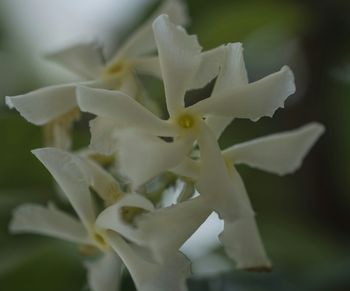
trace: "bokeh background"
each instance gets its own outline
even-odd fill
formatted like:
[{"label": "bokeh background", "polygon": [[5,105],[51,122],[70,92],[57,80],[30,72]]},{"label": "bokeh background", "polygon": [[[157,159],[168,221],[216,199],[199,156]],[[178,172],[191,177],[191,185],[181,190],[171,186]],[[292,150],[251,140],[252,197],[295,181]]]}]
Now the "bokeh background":
[{"label": "bokeh background", "polygon": [[[273,118],[264,118],[257,122],[237,120],[228,128],[220,141],[223,148],[232,144],[268,134],[292,129],[311,121],[319,121],[326,126],[327,131],[305,160],[303,167],[293,175],[280,177],[244,167],[239,167],[256,211],[258,224],[268,252],[274,264],[274,272],[267,274],[255,274],[235,270],[219,248],[211,251],[210,255],[197,257],[194,267],[195,274],[189,283],[191,290],[274,291],[302,290],[309,291],[350,291],[350,32],[350,2],[346,0],[264,0],[187,0],[192,21],[188,31],[198,34],[202,47],[209,49],[226,42],[243,42],[249,77],[252,81],[280,69],[285,64],[291,66],[296,75],[297,93],[289,98],[285,109],[278,111]],[[55,188],[47,171],[29,151],[42,146],[41,129],[25,121],[14,111],[10,111],[4,104],[4,96],[21,94],[45,85],[75,80],[77,78],[41,58],[41,53],[83,39],[98,39],[112,47],[116,40],[121,40],[141,22],[159,2],[142,0],[25,0],[0,0],[0,103],[0,289],[4,291],[34,290],[38,291],[87,290],[85,272],[81,264],[82,257],[76,246],[53,239],[31,235],[9,235],[7,228],[12,209],[23,202],[46,203],[50,200],[69,210],[55,194]],[[77,148],[88,144],[89,135],[86,121],[76,125],[75,144]],[[131,280],[125,276],[123,291],[133,290]],[[154,92],[161,92],[160,84],[153,84]]]}]

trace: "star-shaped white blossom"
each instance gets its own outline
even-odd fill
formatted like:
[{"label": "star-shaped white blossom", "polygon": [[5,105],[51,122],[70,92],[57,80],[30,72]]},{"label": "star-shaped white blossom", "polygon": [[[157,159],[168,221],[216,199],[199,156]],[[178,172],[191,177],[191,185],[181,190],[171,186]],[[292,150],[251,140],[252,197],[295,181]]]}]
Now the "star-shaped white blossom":
[{"label": "star-shaped white blossom", "polygon": [[[157,46],[162,76],[164,83],[167,108],[170,116],[168,120],[160,119],[123,92],[79,87],[77,94],[79,107],[83,110],[111,120],[128,129],[118,141],[118,157],[121,169],[131,180],[135,188],[160,173],[180,163],[185,156],[191,152],[193,143],[208,125],[204,122],[204,118],[211,118],[218,123],[236,118],[247,118],[256,120],[264,116],[272,116],[276,109],[283,107],[285,99],[295,91],[293,75],[289,68],[284,67],[278,72],[252,83],[248,83],[243,61],[241,44],[231,44],[203,53],[196,37],[187,35],[184,29],[172,23],[165,14],[156,19],[153,25],[154,35]],[[219,68],[223,66],[227,61],[229,70],[222,70],[216,85],[211,96],[190,106],[185,107],[184,102],[185,93],[199,83],[204,85],[216,76]],[[113,134],[112,125],[104,130],[103,126],[99,126],[100,135]],[[220,79],[230,79],[231,86],[222,86]],[[165,143],[158,137],[173,137],[173,142]]]},{"label": "star-shaped white blossom", "polygon": [[[181,0],[166,0],[160,8],[119,47],[112,57],[105,57],[98,42],[80,43],[47,55],[48,59],[57,63],[76,74],[84,81],[78,82],[78,84],[94,87],[117,89],[127,93],[146,104],[152,101],[144,100],[144,90],[134,73],[139,72],[160,77],[158,58],[151,54],[156,50],[151,25],[156,16],[162,13],[168,13],[174,22],[184,24],[188,21],[186,9]],[[77,83],[70,83],[45,87],[25,94],[6,98],[6,102],[9,107],[18,110],[23,117],[30,122],[37,125],[46,125],[45,134],[47,145],[67,149],[71,146],[70,131],[72,123],[80,117],[80,112],[77,106],[75,91]]]},{"label": "star-shaped white blossom", "polygon": [[[100,167],[92,162],[61,150],[49,148],[32,151],[44,165],[45,165],[65,194],[76,212],[78,219],[53,207],[47,208],[39,205],[27,204],[20,206],[14,211],[14,215],[10,225],[11,232],[15,233],[32,232],[60,238],[76,243],[96,248],[102,252],[102,256],[95,261],[88,261],[85,265],[88,270],[88,282],[93,291],[112,291],[119,290],[119,284],[122,262],[126,265],[139,291],[160,291],[170,288],[169,290],[186,290],[185,280],[189,275],[189,262],[182,254],[176,251],[169,257],[160,261],[155,258],[152,250],[129,242],[133,237],[141,237],[130,223],[134,217],[132,214],[135,209],[147,212],[154,210],[153,205],[145,198],[138,194],[126,194],[120,191],[117,181]],[[93,202],[89,187],[93,188],[105,202],[113,205],[114,217],[109,223],[113,223],[113,232],[104,222],[102,217],[96,221],[96,208]]]}]

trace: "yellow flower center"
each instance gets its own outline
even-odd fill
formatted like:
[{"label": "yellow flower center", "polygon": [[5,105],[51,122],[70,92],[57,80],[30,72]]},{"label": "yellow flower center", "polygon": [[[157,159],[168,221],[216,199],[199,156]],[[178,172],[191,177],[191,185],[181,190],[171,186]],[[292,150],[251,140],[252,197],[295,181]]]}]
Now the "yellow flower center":
[{"label": "yellow flower center", "polygon": [[192,128],[195,124],[195,118],[191,115],[187,113],[185,113],[178,118],[177,122],[179,126],[185,129],[187,129]]},{"label": "yellow flower center", "polygon": [[109,248],[109,244],[108,243],[105,239],[104,236],[104,232],[99,230],[93,230],[92,236],[92,240],[95,241],[96,244],[99,249],[103,250],[107,250]]},{"label": "yellow flower center", "polygon": [[128,62],[124,60],[116,60],[116,61],[106,65],[102,72],[102,76],[105,77],[109,78],[112,77],[119,77],[126,73],[130,68],[131,66],[130,62]]}]

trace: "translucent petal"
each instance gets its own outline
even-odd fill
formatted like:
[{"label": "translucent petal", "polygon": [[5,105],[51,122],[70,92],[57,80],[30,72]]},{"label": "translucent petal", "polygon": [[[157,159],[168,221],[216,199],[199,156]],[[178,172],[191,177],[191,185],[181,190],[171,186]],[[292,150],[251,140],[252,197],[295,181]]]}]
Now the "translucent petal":
[{"label": "translucent petal", "polygon": [[88,42],[90,43],[81,43],[67,47],[58,51],[46,54],[46,58],[52,61],[57,63],[80,76],[86,79],[96,79],[100,71],[104,65],[102,50],[98,43]]},{"label": "translucent petal", "polygon": [[152,29],[152,24],[155,18],[161,14],[167,14],[173,22],[179,25],[185,25],[188,21],[187,8],[182,0],[166,0],[151,16],[147,21],[134,32],[120,49],[115,57],[116,58],[123,56],[138,56],[154,52],[156,50],[156,46]]},{"label": "translucent petal", "polygon": [[118,158],[121,173],[124,173],[130,180],[134,189],[161,173],[170,169],[180,163],[191,150],[193,142],[193,136],[185,136],[178,139],[173,142],[166,142],[159,138],[145,134],[136,134],[132,131],[128,131],[120,137],[118,144]]},{"label": "translucent petal", "polygon": [[271,135],[233,146],[225,150],[224,153],[225,159],[231,160],[236,164],[243,163],[256,168],[281,175],[287,174],[293,172],[299,168],[305,156],[320,136],[324,131],[324,127],[320,124],[316,123],[311,123],[298,129],[282,133]]},{"label": "translucent petal", "polygon": [[126,238],[133,241],[138,241],[138,237],[136,231],[132,225],[123,219],[123,207],[134,207],[143,209],[146,211],[152,211],[154,208],[152,204],[149,200],[142,196],[138,194],[127,194],[116,203],[108,207],[100,213],[96,221],[96,225],[97,225],[101,228],[106,229],[113,230],[121,235]]},{"label": "translucent petal", "polygon": [[233,222],[225,222],[224,226],[224,230],[219,237],[224,246],[225,250],[229,257],[235,261],[238,269],[245,269],[253,271],[269,271],[271,268],[271,264],[267,256],[256,225],[255,218],[253,217],[245,217]]},{"label": "translucent petal", "polygon": [[156,55],[156,57],[145,57],[139,58],[133,61],[135,64],[135,69],[139,72],[146,74],[151,75],[160,79],[162,79],[162,76],[160,66],[159,59]]},{"label": "translucent petal", "polygon": [[88,273],[88,283],[90,287],[91,291],[116,291],[120,290],[122,265],[122,261],[113,251],[104,253],[101,257],[94,261],[89,261],[85,263]]},{"label": "translucent petal", "polygon": [[176,115],[184,106],[184,97],[186,92],[192,85],[191,83],[200,65],[201,59],[200,53],[202,48],[199,44],[196,36],[187,34],[183,28],[172,23],[166,15],[161,15],[153,22],[153,29],[157,46],[160,63],[164,84],[167,106],[170,116]]},{"label": "translucent petal", "polygon": [[95,89],[84,87],[78,87],[77,92],[78,104],[82,111],[86,111],[98,115],[98,116],[111,118],[122,125],[126,125],[130,128],[136,128],[142,131],[161,136],[173,136],[175,133],[174,128],[171,124],[161,120],[129,96],[119,91],[112,91],[100,89]]},{"label": "translucent petal", "polygon": [[25,94],[11,97],[7,96],[6,99],[6,103],[10,108],[14,108],[28,121],[37,125],[42,125],[74,109],[77,105],[75,95],[76,84],[66,84],[64,85],[57,85],[45,87]]},{"label": "translucent petal", "polygon": [[94,118],[96,119],[91,120],[89,124],[90,126],[90,132],[91,136],[90,143],[90,148],[94,150],[99,153],[106,155],[110,155],[114,153],[116,149],[117,143],[117,137],[115,134],[119,129],[121,130],[126,127],[122,126],[117,122],[111,118],[99,117]]},{"label": "translucent petal", "polygon": [[89,187],[90,186],[83,171],[78,166],[74,155],[59,149],[51,148],[34,149],[32,152],[43,164],[48,170],[62,189],[84,225],[88,230],[95,221],[95,214],[90,192]]},{"label": "translucent petal", "polygon": [[138,291],[162,291],[166,290],[173,291],[187,291],[186,283],[186,279],[190,274],[190,265],[188,260],[179,252],[170,259],[164,262],[159,263],[150,258],[145,258],[145,251],[138,248],[131,244],[129,244],[118,235],[114,233],[109,235],[109,243],[116,252],[121,258],[128,269],[134,281],[136,287]]},{"label": "translucent petal", "polygon": [[90,244],[88,234],[84,227],[77,219],[53,207],[49,207],[49,208],[33,204],[25,204],[18,207],[14,210],[12,219],[9,226],[11,233],[35,233],[58,238],[81,244]]},{"label": "translucent petal", "polygon": [[189,110],[199,114],[225,116],[235,118],[247,118],[255,121],[262,117],[267,116],[272,117],[274,113],[279,107],[283,107],[286,98],[295,92],[294,78],[291,70],[287,67],[283,67],[280,71],[250,84],[242,86],[235,87],[219,96],[207,98],[189,107]]},{"label": "translucent petal", "polygon": [[233,221],[240,217],[253,214],[252,210],[244,197],[242,198],[239,193],[241,190],[241,185],[237,183],[229,173],[228,165],[226,165],[221,153],[215,137],[207,126],[203,125],[201,129],[199,140],[198,139],[200,150],[200,174],[197,184],[200,194],[205,195],[213,209],[219,214],[220,218],[229,221]]},{"label": "translucent petal", "polygon": [[212,211],[206,201],[201,197],[197,197],[169,207],[159,209],[140,216],[137,220],[137,231],[140,238],[140,244],[152,250],[157,260],[161,261],[169,258],[180,249],[180,248],[186,241],[199,227],[207,218]]}]

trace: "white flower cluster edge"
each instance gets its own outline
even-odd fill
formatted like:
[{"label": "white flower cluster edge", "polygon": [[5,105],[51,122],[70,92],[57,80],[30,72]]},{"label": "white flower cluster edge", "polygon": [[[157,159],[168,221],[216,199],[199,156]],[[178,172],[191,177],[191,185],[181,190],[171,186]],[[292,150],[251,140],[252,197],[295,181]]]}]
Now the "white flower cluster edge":
[{"label": "white flower cluster edge", "polygon": [[[76,212],[77,218],[65,213],[51,204],[47,207],[33,204],[22,205],[15,209],[10,226],[11,233],[36,233],[64,239],[83,246],[86,253],[99,253],[84,263],[89,287],[94,291],[119,291],[123,264],[128,268],[138,291],[187,291],[186,280],[190,275],[190,261],[178,250],[214,210],[224,222],[224,229],[219,237],[228,256],[236,262],[237,269],[268,270],[271,266],[258,231],[253,210],[244,185],[235,165],[242,164],[280,175],[291,173],[300,167],[302,160],[323,132],[325,127],[317,123],[311,123],[294,130],[256,139],[221,150],[217,140],[234,118],[245,118],[256,121],[262,117],[271,117],[278,108],[284,107],[285,100],[295,92],[293,72],[285,66],[281,70],[249,84],[244,62],[242,45],[238,43],[223,45],[208,51],[203,51],[195,35],[190,35],[181,27],[188,22],[186,8],[180,0],[166,0],[157,11],[120,46],[113,57],[105,57],[101,45],[93,43],[82,43],[51,53],[46,57],[81,76],[82,82],[46,87],[23,95],[5,98],[8,106],[17,110],[28,121],[37,125],[44,125],[47,144],[51,147],[37,149],[32,152],[49,171]],[[163,207],[150,198],[151,187],[169,171],[177,179],[182,180],[184,185],[175,205]],[[69,151],[71,144],[70,130],[73,122],[80,117],[81,112],[88,112],[97,116],[90,122],[91,136],[90,149],[77,152]],[[145,90],[137,77],[140,72],[163,80],[168,117],[165,121],[156,114],[155,103]],[[203,87],[215,79],[215,84],[210,96],[189,106],[185,106],[186,91]],[[115,166],[110,169],[103,166],[112,158]],[[96,193],[103,204],[102,209],[96,205]]]}]

